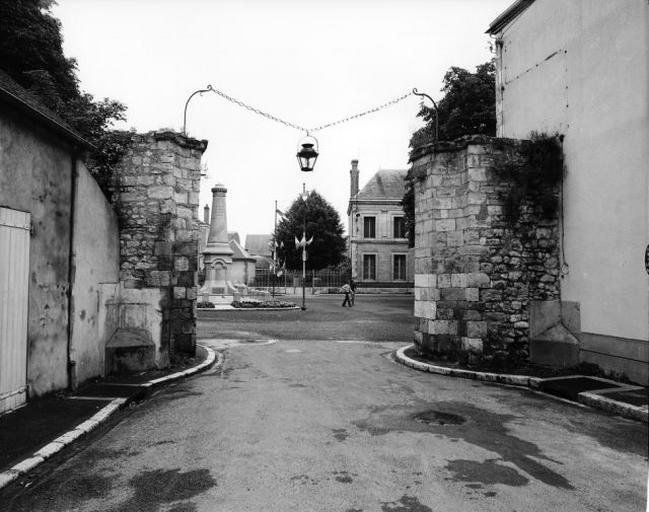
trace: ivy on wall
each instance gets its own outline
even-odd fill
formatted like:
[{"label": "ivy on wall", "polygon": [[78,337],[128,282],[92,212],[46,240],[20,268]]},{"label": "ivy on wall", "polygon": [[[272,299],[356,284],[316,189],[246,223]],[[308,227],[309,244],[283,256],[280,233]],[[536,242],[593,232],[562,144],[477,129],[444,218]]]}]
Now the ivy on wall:
[{"label": "ivy on wall", "polygon": [[135,132],[133,129],[128,131],[111,130],[107,131],[95,141],[96,149],[89,156],[88,167],[107,199],[112,202],[116,199],[113,195],[116,187],[115,178],[115,169],[120,163],[132,145]]},{"label": "ivy on wall", "polygon": [[530,139],[522,142],[520,149],[516,152],[505,152],[495,159],[492,170],[497,177],[511,185],[507,190],[501,193],[505,215],[513,224],[518,220],[524,203],[538,206],[541,214],[546,218],[551,218],[557,215],[559,204],[557,189],[562,180],[564,173],[564,157],[562,145],[563,136],[558,134],[550,134],[532,132]]}]

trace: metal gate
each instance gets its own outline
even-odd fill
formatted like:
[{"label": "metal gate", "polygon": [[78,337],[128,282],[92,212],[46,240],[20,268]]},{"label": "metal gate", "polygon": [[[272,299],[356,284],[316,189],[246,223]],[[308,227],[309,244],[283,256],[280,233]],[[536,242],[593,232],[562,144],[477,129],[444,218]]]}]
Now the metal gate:
[{"label": "metal gate", "polygon": [[30,229],[30,214],[6,208],[0,207],[0,415],[25,403],[26,397],[27,335],[28,290]]}]

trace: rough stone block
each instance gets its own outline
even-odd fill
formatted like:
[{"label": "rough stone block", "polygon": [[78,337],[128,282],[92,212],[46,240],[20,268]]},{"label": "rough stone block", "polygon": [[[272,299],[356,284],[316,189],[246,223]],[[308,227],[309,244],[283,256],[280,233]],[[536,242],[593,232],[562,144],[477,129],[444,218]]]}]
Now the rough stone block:
[{"label": "rough stone block", "polygon": [[451,275],[449,274],[437,274],[437,287],[440,288],[447,288],[451,286]]},{"label": "rough stone block", "polygon": [[452,273],[451,276],[451,287],[458,288],[463,288],[467,287],[467,281],[468,275],[464,273]]},{"label": "rough stone block", "polygon": [[455,313],[454,309],[450,308],[437,308],[436,315],[438,320],[451,320],[455,318]]},{"label": "rough stone block", "polygon": [[466,286],[471,287],[477,288],[490,286],[491,280],[487,274],[482,272],[472,272],[467,275],[467,282]]},{"label": "rough stone block", "polygon": [[436,317],[436,303],[433,301],[423,301],[423,317],[430,320],[434,320]]},{"label": "rough stone block", "polygon": [[176,213],[176,204],[172,199],[168,199],[160,203],[160,213],[164,214],[168,214],[175,215]]},{"label": "rough stone block", "polygon": [[461,347],[462,351],[472,353],[483,354],[483,342],[481,338],[461,337]]},{"label": "rough stone block", "polygon": [[177,271],[185,271],[189,270],[189,259],[185,256],[178,256],[174,258],[174,269]]},{"label": "rough stone block", "polygon": [[447,237],[447,245],[450,247],[458,247],[464,244],[463,231],[454,231],[452,232],[448,232]]},{"label": "rough stone block", "polygon": [[174,299],[181,299],[186,298],[186,288],[182,287],[174,287],[173,289],[173,293]]},{"label": "rough stone block", "polygon": [[196,236],[193,230],[189,229],[185,229],[185,230],[180,229],[175,232],[175,239],[179,241],[185,242],[193,240]]},{"label": "rough stone block", "polygon": [[129,191],[127,192],[121,192],[119,196],[120,200],[122,203],[126,203],[137,202],[141,200],[141,198],[140,194],[135,191]]},{"label": "rough stone block", "polygon": [[449,320],[434,320],[429,323],[429,329],[428,334],[441,335],[450,334],[454,334],[457,330],[457,321]]},{"label": "rough stone block", "polygon": [[456,227],[456,223],[455,219],[442,219],[435,221],[435,231],[455,231]]},{"label": "rough stone block", "polygon": [[442,300],[458,301],[462,301],[466,300],[465,288],[445,288],[441,290],[441,296]]},{"label": "rough stone block", "polygon": [[467,196],[467,204],[470,205],[484,205],[487,199],[486,194],[482,192],[469,192]]},{"label": "rough stone block", "polygon": [[154,254],[157,256],[171,256],[172,250],[172,246],[171,242],[165,241],[157,241],[154,245]]},{"label": "rough stone block", "polygon": [[147,189],[147,196],[152,199],[169,199],[173,198],[174,192],[172,186],[152,186]]},{"label": "rough stone block", "polygon": [[462,317],[465,321],[470,320],[477,321],[475,320],[480,320],[482,319],[482,315],[480,311],[474,310],[467,310],[463,311]]},{"label": "rough stone block", "polygon": [[146,285],[149,287],[163,287],[170,286],[171,282],[171,272],[167,271],[150,271],[146,277]]},{"label": "rough stone block", "polygon": [[469,287],[471,288],[466,288],[465,295],[466,295],[466,299],[467,301],[476,302],[480,300],[480,297],[479,288],[473,288]]},{"label": "rough stone block", "polygon": [[180,271],[182,272],[177,272],[175,276],[177,286],[187,287],[191,287],[195,286],[195,276],[193,271]]},{"label": "rough stone block", "polygon": [[487,181],[486,170],[482,168],[471,168],[469,169],[468,170],[468,175],[470,180],[473,181],[483,182]]},{"label": "rough stone block", "polygon": [[481,338],[487,335],[487,321],[466,321],[466,330],[468,338]]}]

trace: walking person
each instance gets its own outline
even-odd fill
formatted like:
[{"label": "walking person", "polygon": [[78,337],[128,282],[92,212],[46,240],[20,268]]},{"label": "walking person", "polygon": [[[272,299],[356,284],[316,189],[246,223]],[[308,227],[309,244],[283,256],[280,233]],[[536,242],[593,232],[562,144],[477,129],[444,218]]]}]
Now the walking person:
[{"label": "walking person", "polygon": [[352,306],[355,304],[355,300],[356,288],[357,287],[356,283],[353,278],[352,278],[349,283],[351,291],[351,304]]},{"label": "walking person", "polygon": [[351,293],[352,293],[350,285],[346,282],[342,287],[341,289],[345,296],[342,305],[343,308],[347,305],[352,308],[352,304],[350,298]]}]

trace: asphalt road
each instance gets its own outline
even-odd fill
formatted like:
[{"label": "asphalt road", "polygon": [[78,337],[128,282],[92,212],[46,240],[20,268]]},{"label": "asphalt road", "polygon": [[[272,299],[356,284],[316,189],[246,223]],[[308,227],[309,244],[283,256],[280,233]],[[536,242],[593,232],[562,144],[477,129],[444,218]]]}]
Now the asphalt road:
[{"label": "asphalt road", "polygon": [[[399,329],[390,332],[387,319],[401,310],[404,326],[410,322],[408,302],[395,303],[378,298],[366,300],[367,309],[337,310],[331,298],[324,298],[308,312],[257,313],[245,312],[201,322],[201,332],[209,336],[203,342],[225,352],[225,366],[165,389],[123,417],[122,421],[101,437],[89,442],[65,462],[52,466],[29,487],[13,496],[2,496],[1,510],[36,511],[252,512],[257,511],[389,512],[544,511],[644,511],[648,467],[646,425],[556,400],[528,391],[418,372],[391,361],[390,353],[408,337],[407,328],[397,340],[352,342],[354,336],[398,337]],[[295,340],[298,320],[311,334]],[[228,336],[216,336],[222,327]]]},{"label": "asphalt road", "polygon": [[[306,311],[297,310],[283,311],[227,311],[199,310],[198,338],[213,337],[239,339],[246,339],[336,340],[396,341],[413,342],[413,296],[365,296],[357,294],[354,307],[342,307],[343,295],[306,295]],[[280,297],[280,299],[301,304],[301,296]]]}]

